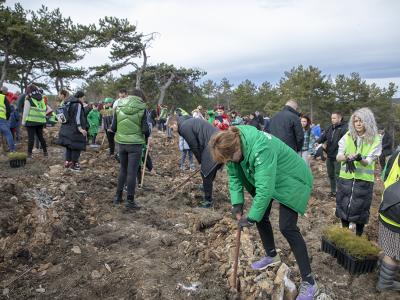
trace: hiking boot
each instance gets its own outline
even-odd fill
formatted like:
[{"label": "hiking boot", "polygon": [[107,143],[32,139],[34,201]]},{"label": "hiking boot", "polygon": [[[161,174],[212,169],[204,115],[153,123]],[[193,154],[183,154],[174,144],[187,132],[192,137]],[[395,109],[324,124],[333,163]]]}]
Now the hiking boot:
[{"label": "hiking boot", "polygon": [[72,164],[71,168],[73,171],[77,171],[77,172],[81,171],[81,169],[80,164],[76,162],[77,163],[72,163],[73,165]]},{"label": "hiking boot", "polygon": [[309,283],[305,281],[302,281],[300,286],[299,293],[296,299],[297,300],[310,300],[315,299],[318,294],[319,290],[317,285],[315,282],[313,286]]},{"label": "hiking boot", "polygon": [[336,198],[336,192],[330,192],[329,195],[329,197]]},{"label": "hiking boot", "polygon": [[278,253],[275,257],[265,256],[261,259],[251,264],[251,268],[254,270],[263,270],[269,267],[273,267],[278,265],[281,264],[281,260],[279,255]]},{"label": "hiking boot", "polygon": [[211,208],[213,205],[213,201],[211,200],[203,200],[199,205],[200,208]]},{"label": "hiking boot", "polygon": [[47,152],[43,152],[44,157],[48,157],[48,152],[46,151]]},{"label": "hiking boot", "polygon": [[127,203],[125,207],[125,212],[131,212],[141,209],[141,206],[137,203],[134,201],[133,202]]},{"label": "hiking boot", "polygon": [[117,205],[121,204],[122,200],[122,193],[117,193],[114,198],[113,200],[113,204],[116,205]]},{"label": "hiking boot", "polygon": [[397,269],[397,266],[390,265],[386,263],[386,262],[382,260],[381,263],[378,281],[376,288],[379,291],[389,290],[400,291],[400,283],[399,281],[395,281],[395,277]]},{"label": "hiking boot", "polygon": [[67,169],[71,167],[72,166],[72,162],[70,161],[65,161],[64,166],[64,168],[68,168]]}]

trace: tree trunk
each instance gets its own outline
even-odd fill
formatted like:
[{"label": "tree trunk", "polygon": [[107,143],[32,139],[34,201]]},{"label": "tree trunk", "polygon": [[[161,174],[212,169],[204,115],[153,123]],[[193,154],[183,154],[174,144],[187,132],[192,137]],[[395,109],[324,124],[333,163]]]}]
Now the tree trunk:
[{"label": "tree trunk", "polygon": [[173,73],[172,72],[169,78],[165,84],[163,86],[159,87],[160,93],[159,99],[158,101],[158,105],[162,105],[165,95],[166,91],[170,85],[171,85],[173,80],[173,79],[177,76]]},{"label": "tree trunk", "polygon": [[140,89],[141,87],[141,79],[145,69],[147,65],[147,56],[145,48],[146,46],[145,44],[144,47],[142,51],[143,57],[143,63],[140,69],[137,70],[136,81],[135,89]]},{"label": "tree trunk", "polygon": [[5,55],[4,60],[4,62],[2,68],[2,72],[0,80],[0,87],[2,87],[4,82],[6,79],[7,73],[7,69],[9,61],[9,55],[7,50],[4,55]]}]

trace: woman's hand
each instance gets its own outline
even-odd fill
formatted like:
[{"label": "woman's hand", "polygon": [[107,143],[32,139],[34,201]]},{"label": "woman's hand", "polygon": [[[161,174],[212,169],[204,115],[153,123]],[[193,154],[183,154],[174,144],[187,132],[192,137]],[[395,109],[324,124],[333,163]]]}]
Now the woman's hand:
[{"label": "woman's hand", "polygon": [[83,129],[80,127],[78,129],[81,134],[86,137],[87,135],[87,131]]}]

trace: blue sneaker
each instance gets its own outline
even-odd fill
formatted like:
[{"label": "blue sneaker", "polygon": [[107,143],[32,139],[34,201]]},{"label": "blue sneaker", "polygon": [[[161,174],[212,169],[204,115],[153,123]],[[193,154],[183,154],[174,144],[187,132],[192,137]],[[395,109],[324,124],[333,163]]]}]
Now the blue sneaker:
[{"label": "blue sneaker", "polygon": [[296,300],[310,300],[315,299],[318,294],[319,290],[317,284],[311,285],[310,283],[303,281],[302,281],[300,286],[300,290]]},{"label": "blue sneaker", "polygon": [[278,254],[274,257],[265,256],[261,259],[251,264],[251,268],[254,270],[263,270],[269,267],[277,266],[277,265],[281,264],[281,260],[279,254]]}]

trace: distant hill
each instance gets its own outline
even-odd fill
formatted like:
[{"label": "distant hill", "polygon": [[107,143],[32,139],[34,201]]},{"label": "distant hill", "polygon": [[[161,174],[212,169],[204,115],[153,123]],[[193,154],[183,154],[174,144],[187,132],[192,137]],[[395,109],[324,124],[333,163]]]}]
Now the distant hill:
[{"label": "distant hill", "polygon": [[400,98],[392,98],[392,101],[397,104],[400,104]]}]

